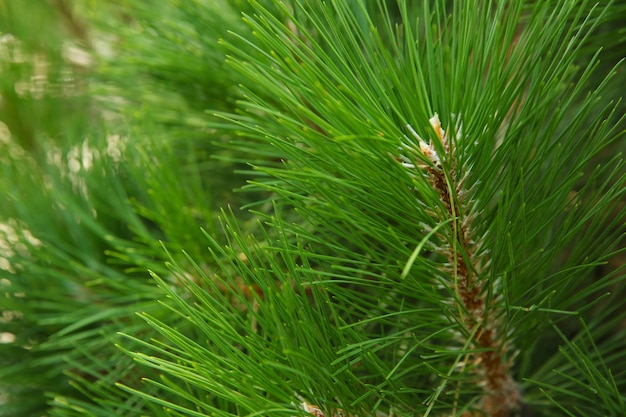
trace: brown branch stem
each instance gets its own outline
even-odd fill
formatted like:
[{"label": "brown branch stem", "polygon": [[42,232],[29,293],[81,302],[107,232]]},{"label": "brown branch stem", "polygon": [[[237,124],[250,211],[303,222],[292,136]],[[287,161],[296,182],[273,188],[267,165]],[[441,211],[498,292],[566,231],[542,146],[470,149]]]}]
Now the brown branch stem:
[{"label": "brown branch stem", "polygon": [[471,360],[478,384],[483,387],[483,395],[478,405],[479,410],[484,414],[466,412],[463,417],[483,415],[490,417],[511,417],[519,410],[521,402],[521,394],[516,383],[510,375],[510,365],[505,358],[506,346],[504,339],[497,336],[497,324],[494,313],[495,303],[488,304],[485,295],[484,281],[479,278],[488,260],[484,252],[479,253],[472,237],[470,228],[464,220],[469,210],[458,187],[454,170],[449,173],[450,182],[446,178],[442,165],[433,165],[426,170],[431,184],[439,194],[445,210],[444,217],[455,219],[447,236],[444,231],[439,236],[450,245],[441,251],[448,261],[449,265],[447,273],[454,278],[451,283],[460,303],[461,319],[465,326],[466,334],[473,335],[472,345],[481,351],[471,356]]},{"label": "brown branch stem", "polygon": [[[448,260],[443,272],[449,277],[449,285],[456,295],[460,321],[464,327],[465,340],[459,340],[465,346],[469,340],[469,345],[476,349],[467,362],[476,376],[476,383],[484,389],[475,411],[464,412],[463,417],[485,416],[490,417],[513,417],[520,411],[522,403],[521,392],[510,374],[510,363],[507,357],[509,347],[504,336],[499,334],[498,295],[493,299],[487,299],[488,287],[493,282],[484,278],[490,260],[488,255],[474,239],[472,232],[473,214],[473,202],[466,197],[467,192],[456,167],[455,142],[451,140],[442,128],[437,113],[429,120],[439,144],[424,141],[411,126],[406,125],[415,140],[409,139],[403,146],[412,157],[400,156],[400,162],[410,170],[419,170],[437,193],[442,204],[432,212],[435,222],[452,221],[450,228],[441,229],[437,234],[443,245],[437,251]],[[460,132],[462,126],[457,123],[457,141],[462,139]]]}]

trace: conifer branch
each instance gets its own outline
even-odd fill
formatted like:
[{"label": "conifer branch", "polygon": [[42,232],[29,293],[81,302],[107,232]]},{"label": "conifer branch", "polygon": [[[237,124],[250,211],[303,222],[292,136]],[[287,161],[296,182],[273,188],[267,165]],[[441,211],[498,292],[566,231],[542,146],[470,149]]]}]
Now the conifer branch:
[{"label": "conifer branch", "polygon": [[[485,277],[490,261],[487,251],[482,248],[482,241],[474,236],[472,224],[475,218],[472,201],[467,198],[469,191],[465,186],[463,178],[458,178],[454,143],[442,128],[437,113],[429,120],[439,143],[426,143],[411,126],[407,126],[416,140],[403,145],[412,154],[411,158],[401,157],[404,166],[410,169],[420,169],[442,202],[440,213],[433,213],[435,220],[452,219],[451,228],[444,228],[436,233],[443,243],[436,250],[448,261],[443,268],[444,275],[449,277],[449,284],[456,297],[459,322],[465,326],[464,337],[471,337],[471,344],[480,351],[472,355],[470,361],[476,376],[476,383],[484,389],[478,407],[481,412],[490,417],[508,417],[520,409],[522,397],[517,385],[509,373],[510,364],[505,357],[509,348],[504,337],[498,333],[497,294],[491,300],[487,300],[488,286],[494,284]],[[462,140],[460,123],[457,127],[457,140]],[[467,411],[463,417],[470,417],[478,414]],[[462,344],[466,344],[466,340],[459,340]]]}]

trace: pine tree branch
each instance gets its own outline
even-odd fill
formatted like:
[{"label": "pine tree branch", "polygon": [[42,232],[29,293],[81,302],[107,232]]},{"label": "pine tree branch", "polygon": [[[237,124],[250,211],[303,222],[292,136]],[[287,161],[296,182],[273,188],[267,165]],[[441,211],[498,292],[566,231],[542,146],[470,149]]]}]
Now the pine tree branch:
[{"label": "pine tree branch", "polygon": [[[494,300],[488,301],[486,296],[489,285],[494,284],[484,277],[490,262],[486,251],[481,249],[472,232],[472,223],[475,219],[472,208],[472,201],[467,199],[468,192],[462,179],[458,179],[454,143],[442,128],[437,113],[429,120],[439,142],[426,143],[411,127],[407,125],[417,142],[411,141],[403,146],[411,153],[415,163],[403,162],[408,169],[420,168],[443,204],[438,213],[433,213],[435,221],[453,219],[451,227],[442,229],[438,234],[443,243],[437,250],[448,261],[442,272],[449,278],[449,284],[456,297],[459,315],[458,319],[465,327],[465,334],[472,338],[472,344],[480,351],[471,357],[478,386],[482,386],[484,391],[478,407],[488,417],[506,417],[520,409],[522,398],[518,387],[509,372],[510,365],[506,359],[506,353],[510,348],[506,343],[506,338],[498,335],[497,294]],[[457,128],[457,140],[462,140],[460,124]],[[462,415],[466,417],[479,415],[468,411]],[[459,340],[464,344],[466,340]],[[409,160],[405,157],[401,160]]]}]

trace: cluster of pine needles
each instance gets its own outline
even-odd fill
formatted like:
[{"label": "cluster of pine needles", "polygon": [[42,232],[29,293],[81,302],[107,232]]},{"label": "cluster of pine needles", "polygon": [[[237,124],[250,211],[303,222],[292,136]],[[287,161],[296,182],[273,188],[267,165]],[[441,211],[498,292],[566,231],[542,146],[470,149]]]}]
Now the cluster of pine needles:
[{"label": "cluster of pine needles", "polygon": [[626,2],[573,1],[407,0],[130,0],[24,2],[11,0],[0,3],[0,416],[92,417],[141,416],[492,417],[625,416],[626,408],[626,286],[624,237],[626,230],[625,107],[623,103]]}]

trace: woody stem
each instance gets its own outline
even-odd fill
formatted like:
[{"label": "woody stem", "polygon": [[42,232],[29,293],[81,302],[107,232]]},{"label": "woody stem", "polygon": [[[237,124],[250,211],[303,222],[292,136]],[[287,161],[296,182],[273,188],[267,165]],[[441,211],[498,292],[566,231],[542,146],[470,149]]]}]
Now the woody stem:
[{"label": "woody stem", "polygon": [[476,244],[472,239],[470,225],[465,222],[463,217],[468,211],[468,205],[463,200],[453,170],[447,178],[441,164],[427,168],[430,183],[438,193],[443,204],[444,216],[454,219],[450,233],[442,232],[441,238],[449,244],[441,251],[448,261],[449,267],[447,272],[454,278],[451,283],[460,303],[459,310],[467,334],[474,335],[472,343],[480,352],[475,354],[472,359],[479,384],[485,388],[479,406],[482,412],[489,417],[507,417],[520,407],[521,395],[509,372],[509,365],[504,357],[505,349],[503,339],[497,337],[494,310],[497,306],[493,303],[487,304],[484,285],[488,282],[480,279],[487,261],[485,253],[478,253]]}]

